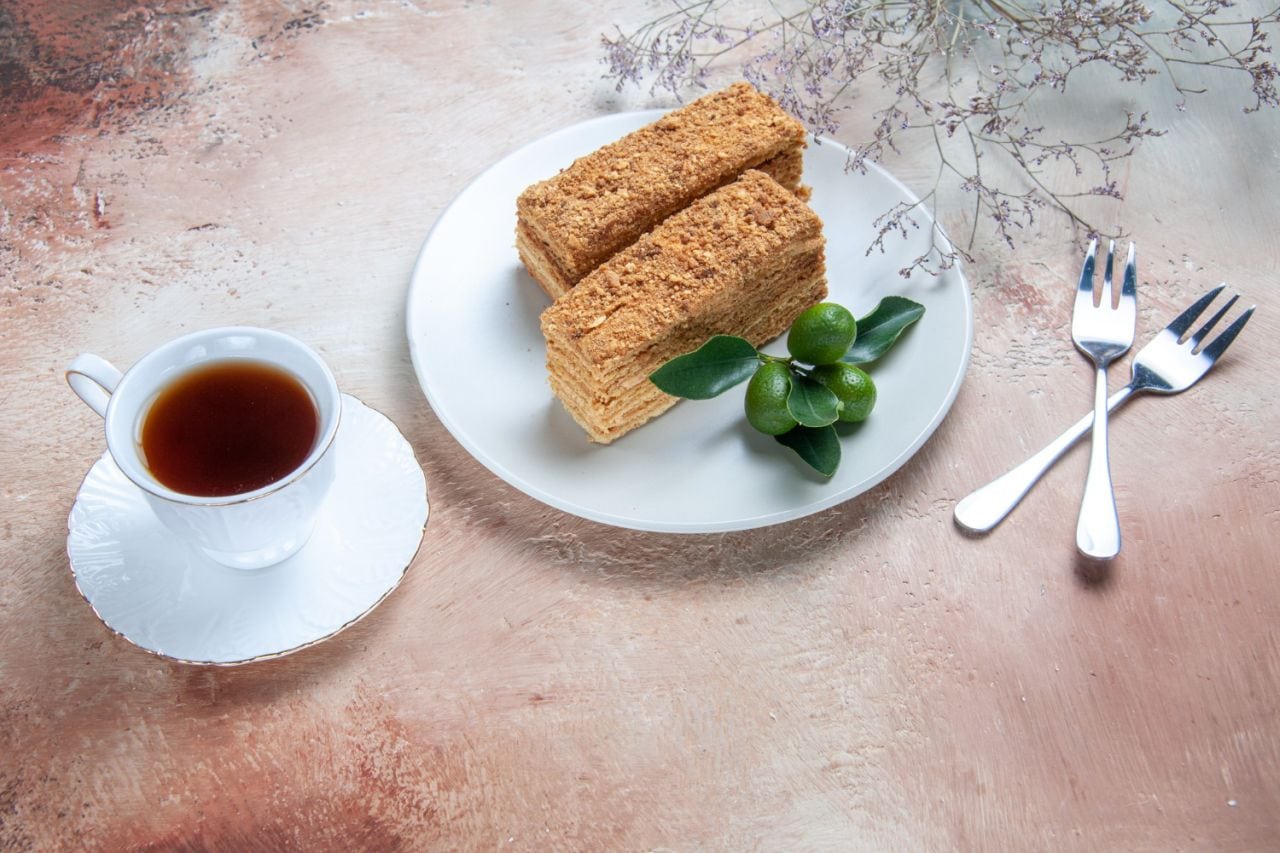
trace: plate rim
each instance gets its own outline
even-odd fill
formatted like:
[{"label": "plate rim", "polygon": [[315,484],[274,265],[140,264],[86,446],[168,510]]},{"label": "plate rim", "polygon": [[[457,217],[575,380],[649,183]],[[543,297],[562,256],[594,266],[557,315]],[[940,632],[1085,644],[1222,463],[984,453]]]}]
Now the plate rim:
[{"label": "plate rim", "polygon": [[[964,310],[963,351],[954,375],[943,399],[910,445],[878,468],[874,474],[860,482],[856,491],[837,493],[802,506],[729,521],[656,522],[592,509],[554,495],[500,464],[475,443],[438,402],[438,393],[433,393],[423,365],[423,358],[413,323],[421,308],[425,289],[417,286],[432,239],[451,211],[487,176],[527,150],[592,126],[624,119],[657,119],[673,110],[651,109],[604,114],[564,126],[539,136],[507,152],[471,178],[440,212],[422,240],[410,274],[404,327],[416,380],[432,411],[453,438],[474,459],[502,481],[542,503],[588,521],[630,530],[687,535],[723,533],[758,529],[805,518],[858,497],[896,473],[931,438],[953,406],[967,373],[973,345],[974,321],[972,293],[960,257],[951,268],[958,279]],[[898,178],[875,161],[866,160],[864,165],[894,186],[910,202],[919,204],[919,198]],[[850,149],[841,142],[809,133],[806,137],[816,146],[829,146],[848,153]],[[933,216],[926,212],[928,223],[936,225],[941,239],[948,249],[955,246]]]}]

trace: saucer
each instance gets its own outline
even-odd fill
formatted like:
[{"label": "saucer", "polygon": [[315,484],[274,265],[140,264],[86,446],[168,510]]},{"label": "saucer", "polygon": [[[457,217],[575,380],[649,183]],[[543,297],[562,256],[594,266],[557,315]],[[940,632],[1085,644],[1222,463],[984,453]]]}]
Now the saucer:
[{"label": "saucer", "polygon": [[93,465],[79,491],[69,517],[68,553],[75,583],[98,617],[113,631],[144,650],[184,663],[232,665],[284,655],[329,638],[370,612],[397,586],[420,546],[428,513],[425,477],[408,442],[389,419],[349,395],[342,394],[342,420],[335,441],[335,477],[308,543],[288,560],[259,571],[242,571],[221,565],[178,538],[158,521],[141,494],[107,454]]}]

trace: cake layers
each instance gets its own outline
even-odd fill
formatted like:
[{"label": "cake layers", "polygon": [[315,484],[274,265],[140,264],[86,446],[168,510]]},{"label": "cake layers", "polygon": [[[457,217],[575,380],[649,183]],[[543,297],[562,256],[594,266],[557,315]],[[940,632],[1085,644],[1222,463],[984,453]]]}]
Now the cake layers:
[{"label": "cake layers", "polygon": [[802,125],[779,108],[774,101],[744,82],[702,98],[578,160],[558,175],[527,188],[517,200],[517,250],[534,279],[554,298],[563,294],[588,273],[670,215],[736,178],[748,168],[759,168],[793,191],[799,190],[805,133]]},{"label": "cake layers", "polygon": [[714,334],[740,335],[758,346],[785,331],[799,313],[826,296],[823,235],[819,218],[794,194],[763,173],[751,169],[738,180],[692,203],[599,267],[543,313],[540,323],[548,345],[548,370],[553,391],[593,441],[607,443],[669,408],[677,399],[660,392],[647,376],[669,359],[697,348]]}]

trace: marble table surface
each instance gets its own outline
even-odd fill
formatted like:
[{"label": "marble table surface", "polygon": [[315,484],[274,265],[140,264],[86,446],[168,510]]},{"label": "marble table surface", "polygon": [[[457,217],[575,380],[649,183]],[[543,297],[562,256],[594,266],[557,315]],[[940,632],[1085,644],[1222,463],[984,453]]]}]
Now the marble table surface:
[{"label": "marble table surface", "polygon": [[[196,2],[192,0],[17,0],[0,7],[0,845],[2,849],[992,849],[1259,850],[1280,848],[1280,438],[1275,365],[1280,358],[1280,118],[1241,113],[1242,96],[1200,98],[1178,112],[1168,91],[1074,93],[1082,122],[1126,107],[1149,109],[1172,133],[1150,141],[1116,173],[1126,196],[1096,209],[1141,246],[1139,341],[1200,292],[1225,279],[1259,311],[1216,373],[1184,396],[1138,401],[1112,422],[1112,457],[1125,551],[1104,571],[1077,561],[1072,536],[1088,453],[1073,450],[1007,523],[983,539],[960,536],[950,514],[962,495],[1028,455],[1087,409],[1093,378],[1067,337],[1082,236],[1047,212],[1012,251],[981,229],[968,267],[976,325],[969,372],[949,417],[908,465],[861,497],[798,521],[746,532],[680,536],[620,530],[567,515],[510,488],[467,454],[431,411],[415,378],[403,329],[410,271],[425,234],[453,197],[490,164],[528,141],[594,115],[674,104],[670,97],[602,80],[600,34],[653,14],[661,4],[617,2]],[[108,632],[77,593],[65,554],[67,514],[84,474],[104,448],[100,422],[63,384],[62,369],[81,350],[124,364],[180,332],[233,323],[263,324],[309,340],[331,364],[341,387],[389,416],[409,439],[426,474],[433,508],[422,547],[400,587],[370,616],[332,640],[288,657],[236,668],[196,668],[153,657]],[[928,151],[905,151],[885,166],[918,190],[931,179]],[[838,138],[852,143],[870,126],[854,100]],[[968,234],[971,214],[959,204],[941,210],[950,232]]]}]

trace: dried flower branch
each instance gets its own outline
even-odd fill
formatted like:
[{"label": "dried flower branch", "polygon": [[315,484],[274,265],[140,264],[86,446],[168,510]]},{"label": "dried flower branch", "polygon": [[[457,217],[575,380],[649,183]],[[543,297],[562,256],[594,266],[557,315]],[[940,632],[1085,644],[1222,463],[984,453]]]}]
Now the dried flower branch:
[{"label": "dried flower branch", "polygon": [[[1088,232],[1099,232],[1081,212],[1080,202],[1091,197],[1122,197],[1112,169],[1147,138],[1164,134],[1145,113],[1126,113],[1124,123],[1104,138],[1071,139],[1037,121],[1045,96],[1066,91],[1069,81],[1087,67],[1104,67],[1125,86],[1161,79],[1177,93],[1180,110],[1188,97],[1206,91],[1192,80],[1207,71],[1247,81],[1254,101],[1244,112],[1280,107],[1280,69],[1272,62],[1268,31],[1280,24],[1280,7],[1254,16],[1237,16],[1232,0],[1076,0],[1040,3],[1029,0],[806,0],[771,0],[769,17],[735,21],[722,20],[742,6],[724,0],[671,0],[671,10],[633,31],[603,38],[606,63],[618,89],[651,78],[651,91],[666,90],[678,96],[705,87],[712,64],[740,59],[742,76],[771,95],[818,136],[834,136],[854,82],[877,78],[888,101],[872,105],[870,135],[853,146],[848,167],[859,170],[896,152],[907,134],[932,134],[938,165],[933,185],[915,204],[899,203],[875,220],[876,237],[868,251],[885,249],[885,238],[919,228],[918,210],[929,212],[934,248],[902,271],[944,269],[968,254],[958,246],[944,250],[935,214],[940,191],[947,184],[972,197],[973,226],[967,245],[972,247],[982,220],[1010,247],[1045,208],[1059,210]],[[1064,164],[1077,179],[1078,190],[1051,189],[1046,170]]]}]

